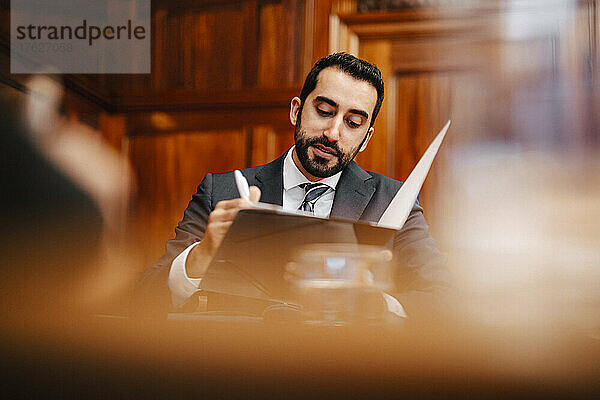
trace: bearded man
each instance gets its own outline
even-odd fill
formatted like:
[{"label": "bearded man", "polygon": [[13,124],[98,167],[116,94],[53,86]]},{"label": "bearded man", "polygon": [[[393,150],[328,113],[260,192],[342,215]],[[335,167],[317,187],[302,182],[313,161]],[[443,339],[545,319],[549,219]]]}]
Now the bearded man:
[{"label": "bearded man", "polygon": [[[155,293],[141,301],[147,306],[149,302],[163,304],[171,303],[172,308],[193,308],[194,296],[211,260],[240,209],[250,207],[253,200],[280,205],[286,210],[306,210],[318,216],[377,222],[401,186],[401,182],[360,168],[353,160],[358,153],[365,150],[374,133],[374,123],[384,98],[384,85],[379,69],[374,65],[345,53],[336,53],[323,58],[316,63],[306,78],[300,96],[292,98],[290,108],[290,122],[295,127],[294,134],[295,145],[279,158],[265,165],[241,170],[250,185],[250,201],[238,198],[233,172],[218,174],[207,174],[199,186],[176,229],[176,237],[167,242],[165,253],[156,264],[146,271],[138,292]],[[423,315],[440,299],[439,295],[449,287],[450,277],[443,258],[438,250],[423,216],[423,209],[416,203],[403,227],[394,236],[392,243],[396,289],[392,297],[386,293],[387,306],[398,315],[404,315],[403,306],[409,316]],[[170,296],[158,296],[157,292],[170,293]],[[153,285],[155,290],[146,290]]]}]

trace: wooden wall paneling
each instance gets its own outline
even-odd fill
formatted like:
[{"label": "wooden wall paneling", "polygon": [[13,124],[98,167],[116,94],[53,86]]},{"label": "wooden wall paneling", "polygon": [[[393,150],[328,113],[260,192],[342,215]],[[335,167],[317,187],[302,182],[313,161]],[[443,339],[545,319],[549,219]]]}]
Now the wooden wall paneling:
[{"label": "wooden wall paneling", "polygon": [[340,20],[339,16],[331,13],[329,21],[329,53],[334,53],[342,51],[355,55],[359,54],[359,40],[357,35],[345,24]]},{"label": "wooden wall paneling", "polygon": [[207,11],[237,8],[248,0],[184,0],[173,1],[171,0],[153,0],[153,4],[154,8],[163,9],[167,9],[172,14],[185,14],[207,12]]},{"label": "wooden wall paneling", "polygon": [[[375,132],[366,150],[358,155],[356,160],[363,168],[383,174],[389,174],[393,171],[388,171],[388,160],[393,157],[393,150],[388,147],[388,135],[394,135],[393,131],[388,132],[388,126],[387,122],[388,114],[388,105],[391,101],[392,105],[396,100],[386,95],[378,116],[374,126]],[[391,46],[388,41],[383,40],[381,41],[366,41],[361,44],[359,56],[375,64],[380,68],[385,84],[389,84],[388,79],[389,63]]]},{"label": "wooden wall paneling", "polygon": [[260,34],[258,84],[260,88],[270,88],[291,86],[297,83],[299,79],[298,74],[300,70],[302,46],[301,31],[302,15],[301,11],[302,1],[298,0],[284,0],[279,4],[264,4],[260,11]]},{"label": "wooden wall paneling", "polygon": [[[210,59],[206,56],[212,52],[211,43],[211,28],[214,24],[215,16],[213,12],[207,12],[200,14],[187,14],[175,15],[170,17],[180,22],[176,28],[177,34],[181,39],[181,55],[179,61],[182,75],[180,83],[181,87],[188,88],[207,87],[212,79],[209,79],[210,71]],[[219,80],[225,72],[224,70],[222,75],[213,79]]]},{"label": "wooden wall paneling", "polygon": [[330,47],[328,41],[330,36],[329,33],[330,15],[331,13],[333,0],[315,0],[313,12],[314,18],[312,41],[312,59],[311,66],[321,58],[328,55]]},{"label": "wooden wall paneling", "polygon": [[294,129],[292,125],[288,123],[289,127],[283,127],[275,128],[272,126],[256,126],[252,128],[252,156],[250,166],[255,166],[267,163],[282,155],[286,151],[294,144]]},{"label": "wooden wall paneling", "polygon": [[493,60],[497,58],[497,46],[492,45],[499,42],[491,38],[484,38],[458,37],[451,35],[445,38],[435,38],[426,40],[420,39],[414,39],[392,40],[393,48],[391,62],[396,73],[421,72],[452,71],[474,70],[487,68]]},{"label": "wooden wall paneling", "polygon": [[419,123],[417,95],[418,91],[418,82],[414,76],[406,75],[408,76],[398,76],[397,81],[397,96],[398,100],[397,119],[395,147],[396,160],[394,175],[397,179],[404,180],[410,172],[414,163],[418,156],[418,147],[414,138],[415,133],[418,131]]},{"label": "wooden wall paneling", "polygon": [[182,217],[185,208],[197,186],[208,172],[223,172],[233,169],[244,167],[246,163],[245,135],[243,129],[222,131],[182,132],[163,135],[141,135],[130,138],[130,155],[138,180],[138,197],[136,209],[135,235],[144,241],[143,265],[151,264],[163,253],[165,241],[174,236],[173,229]]},{"label": "wooden wall paneling", "polygon": [[283,12],[277,8],[277,5],[264,5],[260,11],[260,61],[258,73],[258,83],[260,87],[275,87],[279,77],[277,71],[280,66],[278,58],[282,56],[278,51],[278,46],[280,43],[280,39],[277,34],[278,32],[278,26],[281,30]]},{"label": "wooden wall paneling", "polygon": [[107,143],[119,153],[123,151],[123,139],[127,136],[126,119],[125,115],[121,114],[111,114],[104,112],[99,112],[99,129]]},{"label": "wooden wall paneling", "polygon": [[254,126],[249,130],[252,136],[251,143],[252,145],[249,166],[261,165],[269,162],[276,157],[276,133],[271,126]]},{"label": "wooden wall paneling", "polygon": [[[152,92],[176,89],[195,90],[200,94],[215,91],[237,91],[256,87],[261,63],[262,87],[278,88],[299,85],[300,77],[303,27],[302,22],[303,0],[233,0],[215,3],[206,1],[177,3],[163,1],[153,5],[152,26],[152,75],[70,75],[65,78],[65,84],[69,90],[82,94],[108,112],[126,112],[112,99],[119,98],[124,94],[138,92],[145,96]],[[4,51],[9,52],[8,39],[4,38]],[[264,42],[266,49],[259,54],[259,45]],[[261,34],[261,21],[268,28]]]},{"label": "wooden wall paneling", "polygon": [[216,7],[183,12],[168,7],[155,9],[153,18],[155,30],[154,41],[161,41],[155,45],[156,54],[153,58],[154,84],[156,88],[195,88],[199,89],[214,88],[226,89],[230,88],[239,89],[242,85],[242,72],[244,29],[246,23],[244,12],[250,9],[243,9],[239,4],[220,8]]},{"label": "wooden wall paneling", "polygon": [[495,35],[501,30],[502,26],[498,11],[492,11],[482,12],[479,8],[467,9],[439,10],[434,8],[391,12],[353,13],[339,15],[341,21],[351,28],[361,39],[381,39],[385,38],[389,40],[408,39],[419,39],[448,38],[454,35],[463,36],[467,35],[473,37]]},{"label": "wooden wall paneling", "polygon": [[[425,104],[424,122],[417,138],[419,150],[419,160],[436,135],[448,120],[452,118],[453,111],[453,94],[456,87],[454,83],[455,75],[453,72],[441,72],[430,77],[428,84],[423,90],[422,96],[426,99]],[[442,151],[436,158],[436,164],[431,170],[423,186],[420,199],[422,204],[432,209],[435,198],[435,193],[440,193],[438,183],[441,170],[445,166],[446,151]],[[453,136],[460,132],[453,126]],[[452,140],[445,143],[444,149],[449,149],[448,145]]]},{"label": "wooden wall paneling", "polygon": [[185,50],[190,53],[190,62],[183,65],[188,74],[194,77],[192,86],[182,86],[200,89],[217,89],[224,90],[241,88],[244,65],[243,53],[244,49],[244,14],[242,10],[231,10],[227,9],[208,12],[199,15],[193,14],[183,16],[188,22],[195,43],[186,44]]},{"label": "wooden wall paneling", "polygon": [[[217,90],[238,90],[255,87],[258,81],[260,63],[262,87],[280,88],[297,85],[300,80],[303,26],[302,19],[304,0],[233,0],[222,2],[171,2],[163,1],[153,4],[152,27],[152,75],[71,75],[66,78],[66,84],[69,90],[83,93],[107,112],[123,112],[112,100],[124,93],[139,92],[147,94],[148,90],[181,89],[206,91]],[[259,51],[259,44],[266,44],[265,50]],[[261,33],[261,26],[269,28]]]},{"label": "wooden wall paneling", "polygon": [[149,91],[128,93],[113,99],[119,108],[126,111],[128,135],[163,133],[183,131],[230,129],[240,129],[247,126],[262,125],[272,126],[277,129],[289,127],[288,109],[290,99],[299,93],[300,87],[282,89],[229,91],[204,94],[199,94],[195,91]]},{"label": "wooden wall paneling", "polygon": [[186,45],[184,41],[184,33],[182,29],[181,17],[172,15],[167,13],[162,44],[162,59],[156,59],[156,62],[162,65],[158,67],[162,74],[158,88],[177,88],[183,86],[183,60],[182,54]]},{"label": "wooden wall paneling", "polygon": [[259,58],[258,50],[259,22],[260,18],[258,2],[255,0],[244,2],[242,7],[243,23],[243,37],[242,62],[243,66],[242,87],[255,87],[258,79],[258,70]]},{"label": "wooden wall paneling", "polygon": [[332,3],[332,14],[344,14],[353,13],[357,12],[357,0],[334,0]]},{"label": "wooden wall paneling", "polygon": [[355,13],[357,10],[357,5],[355,0],[334,0],[332,3],[331,12],[329,19],[329,53],[344,51],[356,55],[358,54],[358,37],[347,25],[340,20],[339,15],[344,14]]},{"label": "wooden wall paneling", "polygon": [[[244,58],[244,52],[246,39],[252,41],[253,39],[244,37],[244,9],[237,11],[228,11],[220,13],[216,13],[212,40],[214,45],[211,54],[211,59],[215,61],[210,63],[209,78],[211,81],[208,87],[220,89],[224,88],[231,89],[238,89],[242,88],[242,79],[249,60]],[[257,62],[253,58],[249,63],[253,65]],[[253,57],[257,57],[254,53]],[[222,77],[221,81],[218,77]]]},{"label": "wooden wall paneling", "polygon": [[[286,117],[285,110],[277,109],[260,109],[234,110],[226,109],[222,111],[168,112],[142,112],[127,114],[127,118],[128,134],[132,136],[143,134],[164,134],[179,131],[191,131],[199,129],[238,129],[245,124],[250,126],[255,124],[259,125],[266,124],[272,124],[272,126],[282,127],[286,126],[289,121]],[[167,125],[156,123],[157,116],[160,119],[167,119]]]},{"label": "wooden wall paneling", "polygon": [[214,111],[251,109],[252,110],[289,107],[289,100],[300,92],[299,87],[287,87],[285,88],[229,91],[221,90],[202,91],[192,90],[146,90],[127,92],[114,96],[113,101],[118,110],[122,112],[173,111]]},{"label": "wooden wall paneling", "polygon": [[[453,83],[453,78],[450,73],[441,74],[422,73],[418,74],[402,75],[397,78],[397,117],[396,140],[396,166],[395,177],[401,180],[405,180],[437,133],[452,115],[452,97],[451,90]],[[435,166],[430,172],[421,192],[420,201],[424,204],[428,204],[431,200],[431,189],[435,187],[436,171],[443,162],[443,152],[436,157]],[[452,131],[456,132],[454,124]]]},{"label": "wooden wall paneling", "polygon": [[165,58],[165,50],[167,34],[168,33],[167,12],[165,9],[155,9],[152,16],[152,51],[151,88],[157,88],[161,87],[164,81],[165,68],[161,61]]},{"label": "wooden wall paneling", "polygon": [[276,134],[275,139],[276,137],[275,148],[275,156],[277,157],[281,155],[292,146],[294,145],[294,127],[290,124],[288,119],[288,126],[286,127],[279,128],[275,130]]},{"label": "wooden wall paneling", "polygon": [[304,0],[303,19],[303,24],[301,56],[300,75],[301,79],[307,76],[313,64],[314,40],[315,12],[315,0]]},{"label": "wooden wall paneling", "polygon": [[305,9],[305,4],[306,0],[294,0],[293,4],[295,4],[295,13],[294,20],[291,22],[294,26],[294,68],[294,73],[292,82],[295,86],[301,84],[304,80],[305,76],[303,73],[305,41],[304,36],[307,28],[304,23]]}]

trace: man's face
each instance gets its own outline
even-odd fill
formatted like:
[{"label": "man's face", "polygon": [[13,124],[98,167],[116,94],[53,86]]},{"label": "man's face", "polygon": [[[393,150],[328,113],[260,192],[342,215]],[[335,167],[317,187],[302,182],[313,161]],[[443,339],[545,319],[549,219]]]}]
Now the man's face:
[{"label": "man's face", "polygon": [[373,110],[377,100],[377,91],[369,82],[358,80],[333,66],[320,71],[315,89],[309,95],[301,107],[299,98],[293,98],[289,117],[295,128],[295,148],[294,161],[310,180],[331,176],[344,169],[354,158],[358,152],[365,149],[373,133],[373,128],[369,128]]}]

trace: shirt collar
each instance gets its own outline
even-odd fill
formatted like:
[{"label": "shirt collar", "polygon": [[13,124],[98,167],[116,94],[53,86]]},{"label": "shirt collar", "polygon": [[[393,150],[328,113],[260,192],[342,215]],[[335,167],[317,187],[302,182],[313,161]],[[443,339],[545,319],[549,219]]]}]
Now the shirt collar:
[{"label": "shirt collar", "polygon": [[[284,190],[288,190],[297,186],[303,183],[310,183],[310,182],[297,167],[292,158],[292,153],[295,146],[292,146],[288,151],[284,161],[283,170],[283,180]],[[342,171],[341,171],[331,176],[322,179],[317,182],[325,184],[335,190],[340,178]]]}]

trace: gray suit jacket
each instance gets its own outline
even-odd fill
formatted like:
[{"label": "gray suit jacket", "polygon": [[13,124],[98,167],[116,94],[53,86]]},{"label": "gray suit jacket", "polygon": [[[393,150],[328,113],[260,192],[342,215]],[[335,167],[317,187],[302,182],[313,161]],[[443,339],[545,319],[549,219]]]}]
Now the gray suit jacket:
[{"label": "gray suit jacket", "polygon": [[[451,277],[446,267],[445,262],[429,232],[421,207],[416,203],[402,229],[397,232],[393,239],[394,264],[396,291],[393,295],[401,302],[410,315],[428,315],[444,302],[443,298],[451,286]],[[239,196],[232,171],[220,174],[207,174],[201,183],[185,211],[184,216],[175,229],[176,237],[167,242],[165,254],[152,266],[147,269],[137,289],[133,308],[138,312],[143,308],[165,311],[170,299],[167,283],[170,266],[174,258],[190,245],[203,238],[209,215],[219,201],[235,198]],[[403,183],[381,175],[363,170],[354,161],[343,171],[338,183],[330,217],[377,222]],[[285,154],[268,164],[241,170],[250,185],[258,186],[261,191],[261,202],[283,205],[283,166]]]}]

